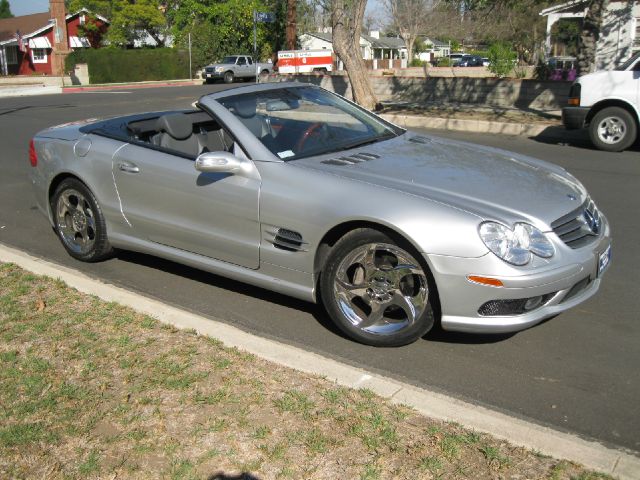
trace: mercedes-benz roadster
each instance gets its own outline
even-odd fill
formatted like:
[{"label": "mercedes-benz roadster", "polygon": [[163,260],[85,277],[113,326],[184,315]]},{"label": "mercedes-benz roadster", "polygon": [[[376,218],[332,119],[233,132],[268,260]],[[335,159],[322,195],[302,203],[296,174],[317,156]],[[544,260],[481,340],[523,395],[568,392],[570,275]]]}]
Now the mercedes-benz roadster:
[{"label": "mercedes-benz roadster", "polygon": [[151,254],[308,301],[321,302],[337,326],[349,337],[372,346],[397,346],[412,342],[426,334],[437,320],[445,330],[484,333],[512,332],[525,329],[576,305],[595,295],[610,258],[610,225],[580,182],[561,167],[511,152],[409,132],[390,123],[339,96],[309,84],[277,83],[239,87],[201,97],[194,110],[150,113],[57,126],[38,133],[30,144],[31,178],[39,207],[48,217],[67,252],[78,260],[93,262],[107,258],[116,247]]}]

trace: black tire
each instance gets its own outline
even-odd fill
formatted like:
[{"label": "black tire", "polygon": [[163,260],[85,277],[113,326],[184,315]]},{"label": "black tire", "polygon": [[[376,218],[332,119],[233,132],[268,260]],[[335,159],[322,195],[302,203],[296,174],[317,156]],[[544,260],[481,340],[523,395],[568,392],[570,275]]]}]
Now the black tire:
[{"label": "black tire", "polygon": [[321,295],[324,307],[339,329],[352,339],[364,344],[380,347],[392,347],[410,344],[423,336],[434,326],[434,314],[433,303],[437,296],[434,282],[426,263],[414,248],[400,238],[393,238],[377,230],[364,228],[351,231],[335,243],[321,273],[320,284]]},{"label": "black tire", "polygon": [[591,120],[589,126],[589,133],[591,140],[595,147],[603,151],[616,152],[620,152],[628,148],[635,142],[637,135],[637,124],[633,115],[623,108],[619,107],[607,107],[597,113]]},{"label": "black tire", "polygon": [[260,73],[261,76],[265,76],[269,75],[269,71],[265,69],[260,72]]},{"label": "black tire", "polygon": [[223,77],[224,83],[230,84],[234,82],[234,74],[232,71],[229,71],[225,72]]},{"label": "black tire", "polygon": [[51,199],[51,205],[54,221],[54,229],[64,247],[72,257],[85,262],[97,262],[110,256],[114,252],[108,240],[106,225],[102,211],[94,195],[82,182],[75,178],[69,178],[62,181],[55,191]]}]

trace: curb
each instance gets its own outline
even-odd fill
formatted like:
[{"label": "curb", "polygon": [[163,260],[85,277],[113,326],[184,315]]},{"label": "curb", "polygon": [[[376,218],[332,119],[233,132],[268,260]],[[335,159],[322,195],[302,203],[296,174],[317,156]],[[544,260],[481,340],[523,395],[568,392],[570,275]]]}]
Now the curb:
[{"label": "curb", "polygon": [[58,86],[39,86],[23,87],[6,87],[0,88],[0,98],[7,97],[33,96],[37,95],[41,95],[58,94],[62,93],[62,87]]},{"label": "curb", "polygon": [[[467,132],[509,135],[516,135],[537,136],[541,134],[550,127],[558,127],[562,125],[554,124],[534,124],[462,119],[434,117],[415,115],[391,114],[382,114],[381,117],[388,121],[404,128],[427,128]],[[562,136],[558,134],[554,136]],[[544,136],[549,136],[548,133]]]},{"label": "curb", "polygon": [[250,334],[214,318],[206,318],[92,278],[78,271],[35,257],[16,249],[0,244],[0,261],[13,263],[33,273],[60,279],[81,292],[125,305],[181,329],[194,329],[198,334],[210,336],[220,340],[226,345],[244,350],[262,358],[299,371],[325,377],[341,385],[352,388],[367,388],[395,403],[401,403],[411,406],[423,415],[441,420],[458,422],[468,428],[488,433],[496,437],[559,459],[565,459],[579,463],[589,468],[626,480],[639,479],[640,458],[573,435],[561,432],[462,401],[458,399],[407,384],[326,358],[299,348]]}]

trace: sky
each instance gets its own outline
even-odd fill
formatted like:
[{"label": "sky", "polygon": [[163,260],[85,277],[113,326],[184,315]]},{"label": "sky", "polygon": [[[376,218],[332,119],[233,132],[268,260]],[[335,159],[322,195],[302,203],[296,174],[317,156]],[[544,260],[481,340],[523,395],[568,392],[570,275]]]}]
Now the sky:
[{"label": "sky", "polygon": [[9,0],[10,7],[12,12],[14,16],[28,15],[29,14],[46,12],[49,8],[49,0]]}]

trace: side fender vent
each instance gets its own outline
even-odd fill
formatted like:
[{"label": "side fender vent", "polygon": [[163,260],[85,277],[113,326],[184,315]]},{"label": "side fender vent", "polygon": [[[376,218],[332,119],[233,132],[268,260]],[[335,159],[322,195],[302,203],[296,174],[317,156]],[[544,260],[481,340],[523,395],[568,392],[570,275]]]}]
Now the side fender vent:
[{"label": "side fender vent", "polygon": [[352,155],[329,159],[322,162],[322,163],[331,165],[340,166],[347,166],[356,164],[380,158],[379,155],[362,152]]},{"label": "side fender vent", "polygon": [[301,234],[297,232],[283,228],[278,228],[267,232],[274,238],[268,240],[276,247],[283,250],[295,252],[299,252],[308,251],[305,247],[308,242],[304,242]]}]

